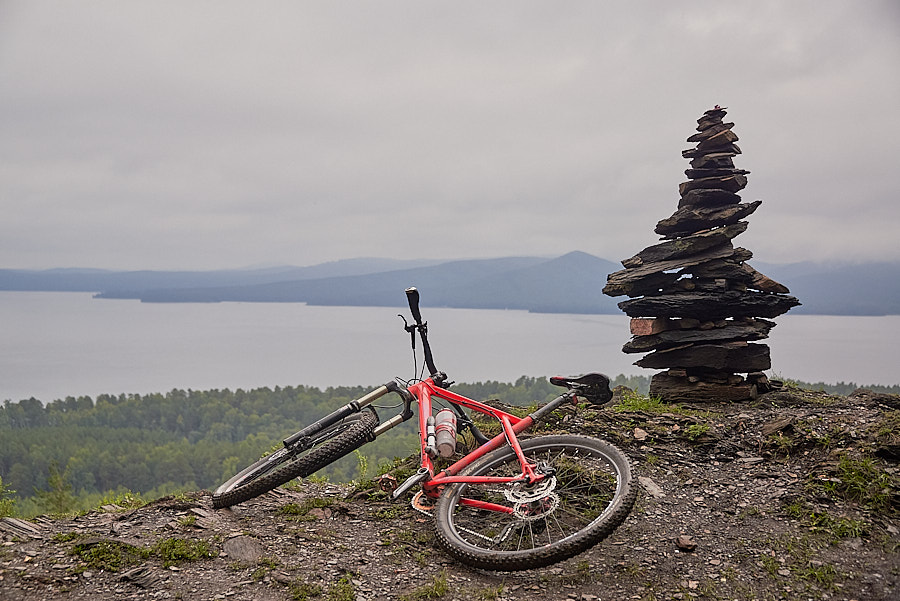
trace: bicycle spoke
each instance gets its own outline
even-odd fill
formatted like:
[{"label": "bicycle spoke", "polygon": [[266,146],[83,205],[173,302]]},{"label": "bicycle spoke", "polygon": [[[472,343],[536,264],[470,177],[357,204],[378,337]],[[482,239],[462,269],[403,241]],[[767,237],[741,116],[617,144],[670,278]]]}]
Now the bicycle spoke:
[{"label": "bicycle spoke", "polygon": [[[631,474],[627,459],[613,446],[595,439],[566,435],[554,435],[522,441],[522,450],[526,460],[535,466],[535,473],[542,477],[532,484],[521,481],[503,483],[457,483],[449,486],[438,500],[435,513],[439,542],[460,559],[475,566],[511,570],[542,566],[573,556],[601,540],[622,522],[633,504],[636,492],[631,485]],[[512,449],[500,449],[475,466],[466,474],[490,478],[519,476],[523,470]],[[477,509],[470,499],[508,508],[505,512]]]},{"label": "bicycle spoke", "polygon": [[[554,492],[548,489],[545,495],[538,494],[531,502],[514,503],[510,491],[522,489],[522,484],[510,484],[502,489],[495,484],[487,485],[469,484],[462,487],[461,496],[507,506],[514,505],[514,513],[498,515],[494,512],[458,505],[453,517],[454,523],[465,539],[472,545],[485,548],[518,550],[551,544],[581,530],[602,514],[614,496],[617,477],[607,461],[578,452],[568,452],[565,448],[527,454],[529,462],[549,466],[558,483]],[[491,470],[490,476],[516,476],[522,471],[514,457]],[[510,536],[509,528],[519,531],[515,536]]]}]

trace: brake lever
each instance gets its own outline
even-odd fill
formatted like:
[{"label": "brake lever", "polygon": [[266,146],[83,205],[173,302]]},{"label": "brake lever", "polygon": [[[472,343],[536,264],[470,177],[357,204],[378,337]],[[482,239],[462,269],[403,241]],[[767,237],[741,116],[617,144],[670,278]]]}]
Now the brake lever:
[{"label": "brake lever", "polygon": [[406,319],[402,314],[397,314],[404,322],[404,330],[410,334],[411,338],[411,346],[414,351],[416,348],[416,338],[415,334],[416,330],[416,326],[414,325],[410,326]]}]

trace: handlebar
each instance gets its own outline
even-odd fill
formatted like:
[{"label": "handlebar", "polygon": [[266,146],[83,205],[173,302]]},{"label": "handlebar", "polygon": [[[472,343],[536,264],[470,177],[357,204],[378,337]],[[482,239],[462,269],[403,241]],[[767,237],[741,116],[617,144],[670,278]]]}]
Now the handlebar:
[{"label": "handlebar", "polygon": [[413,349],[414,347],[414,331],[418,330],[421,339],[423,344],[423,352],[426,365],[429,370],[429,375],[434,376],[439,373],[434,363],[433,357],[427,337],[427,322],[423,322],[419,307],[419,293],[416,287],[411,287],[406,289],[406,293],[411,313],[415,322],[415,326],[407,326],[407,331],[409,331],[413,337]]},{"label": "handlebar", "polygon": [[414,320],[418,326],[422,326],[423,324],[419,307],[419,293],[416,287],[410,287],[405,290],[408,299],[408,303]]},{"label": "handlebar", "polygon": [[[412,347],[415,351],[415,332],[418,331],[423,344],[424,359],[434,384],[442,388],[451,385],[447,381],[447,374],[438,371],[434,363],[433,357],[427,337],[427,322],[423,322],[419,307],[419,293],[416,287],[410,287],[405,290],[415,325],[405,325],[406,331],[410,333],[412,341]],[[461,406],[450,401],[450,405],[454,408],[461,423],[461,428],[468,428],[479,445],[486,444],[489,440],[472,421]]]}]

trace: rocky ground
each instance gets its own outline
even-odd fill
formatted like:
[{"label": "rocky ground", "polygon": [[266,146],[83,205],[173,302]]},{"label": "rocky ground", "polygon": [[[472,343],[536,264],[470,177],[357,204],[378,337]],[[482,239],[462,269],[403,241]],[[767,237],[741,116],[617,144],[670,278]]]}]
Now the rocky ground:
[{"label": "rocky ground", "polygon": [[406,505],[388,503],[380,492],[306,481],[228,510],[213,510],[208,492],[161,499],[134,510],[112,505],[78,517],[38,518],[27,522],[5,519],[0,528],[0,600],[137,599],[320,599],[327,600],[424,599],[569,600],[625,599],[892,600],[900,598],[900,471],[900,397],[859,390],[846,398],[787,388],[746,403],[678,407],[630,404],[564,415],[554,428],[597,435],[618,444],[631,459],[642,490],[632,514],[610,538],[580,556],[548,568],[521,573],[495,573],[473,570],[452,560],[435,546],[430,519]]}]

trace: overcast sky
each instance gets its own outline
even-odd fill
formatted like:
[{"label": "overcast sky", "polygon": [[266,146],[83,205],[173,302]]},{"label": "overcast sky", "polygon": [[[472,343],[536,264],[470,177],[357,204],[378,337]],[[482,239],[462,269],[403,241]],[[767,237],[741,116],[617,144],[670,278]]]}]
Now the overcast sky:
[{"label": "overcast sky", "polygon": [[764,201],[736,243],[753,251],[758,261],[785,263],[806,260],[900,260],[900,2],[888,1],[606,2],[226,2],[0,1],[0,268],[207,269],[279,264],[305,265],[358,256],[436,258],[559,255],[576,249],[618,261],[657,241],[655,223],[675,211],[687,161],[680,156],[703,111],[717,104],[727,107],[743,152],[735,165],[752,171],[742,199]]}]

